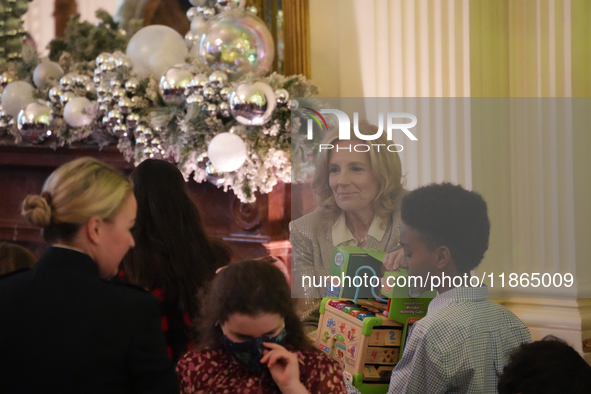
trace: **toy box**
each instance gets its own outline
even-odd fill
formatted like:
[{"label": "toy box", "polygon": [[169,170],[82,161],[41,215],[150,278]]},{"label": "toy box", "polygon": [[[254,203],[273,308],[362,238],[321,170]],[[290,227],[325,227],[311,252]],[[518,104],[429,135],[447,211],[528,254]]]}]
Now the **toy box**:
[{"label": "toy box", "polygon": [[[315,338],[317,347],[339,362],[343,368],[345,378],[363,394],[387,393],[392,370],[401,357],[408,333],[413,324],[425,316],[430,301],[435,296],[435,292],[426,292],[421,294],[408,287],[408,277],[405,269],[394,272],[386,272],[378,287],[379,291],[368,289],[373,295],[382,294],[390,298],[389,307],[372,299],[361,299],[353,293],[352,298],[326,297],[321,303],[319,324]],[[377,260],[381,266],[369,265],[379,274],[385,253],[356,247],[336,247],[335,256],[340,252],[343,256],[341,273],[354,268],[351,277],[363,266],[356,261]],[[348,294],[346,289],[340,288],[339,294]],[[387,283],[401,285],[387,286]],[[331,275],[335,275],[336,271],[331,270]],[[366,258],[358,258],[364,253]],[[357,260],[348,266],[352,259]]]}]

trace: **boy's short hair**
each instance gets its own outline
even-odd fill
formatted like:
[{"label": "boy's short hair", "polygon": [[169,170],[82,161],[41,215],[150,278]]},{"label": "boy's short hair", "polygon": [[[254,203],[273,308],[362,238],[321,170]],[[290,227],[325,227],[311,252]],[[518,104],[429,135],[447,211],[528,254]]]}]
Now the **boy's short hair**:
[{"label": "boy's short hair", "polygon": [[423,241],[431,251],[440,246],[445,246],[449,249],[457,269],[461,272],[468,272],[478,266],[488,248],[490,225],[487,212],[487,205],[481,195],[475,192],[467,190],[460,186],[447,183],[432,184],[418,188],[404,197],[401,207],[401,217],[403,222],[420,233]]},{"label": "boy's short hair", "polygon": [[499,394],[531,394],[535,393],[556,394],[568,393],[573,394],[591,393],[591,367],[575,350],[562,340],[553,336],[547,336],[543,340],[521,345],[511,355],[509,364],[505,367],[498,383]]}]

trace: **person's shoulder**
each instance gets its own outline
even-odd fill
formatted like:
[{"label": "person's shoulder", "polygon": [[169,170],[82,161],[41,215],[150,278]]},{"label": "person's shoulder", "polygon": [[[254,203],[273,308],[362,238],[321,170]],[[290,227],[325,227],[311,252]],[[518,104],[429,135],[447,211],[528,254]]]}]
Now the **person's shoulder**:
[{"label": "person's shoulder", "polygon": [[32,270],[29,268],[22,268],[24,269],[17,270],[0,276],[0,290],[4,288],[11,288],[15,286],[19,286],[20,284],[25,282],[31,275]]},{"label": "person's shoulder", "polygon": [[324,366],[338,367],[339,365],[336,361],[323,352],[315,349],[310,349],[306,348],[306,349],[299,350],[296,352],[299,356],[300,362],[307,366],[311,368],[316,368]]},{"label": "person's shoulder", "polygon": [[319,209],[315,209],[315,210],[301,217],[290,222],[290,229],[296,229],[300,230],[304,228],[308,228],[311,225],[316,225],[320,223],[322,219],[321,216],[321,212]]}]

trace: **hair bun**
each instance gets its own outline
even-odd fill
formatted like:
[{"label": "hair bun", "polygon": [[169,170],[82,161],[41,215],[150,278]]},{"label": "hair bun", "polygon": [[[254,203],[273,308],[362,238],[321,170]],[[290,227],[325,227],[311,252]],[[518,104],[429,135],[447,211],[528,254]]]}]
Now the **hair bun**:
[{"label": "hair bun", "polygon": [[46,197],[38,195],[28,195],[24,200],[22,204],[22,214],[29,223],[37,227],[44,228],[50,225],[52,213],[51,207]]}]

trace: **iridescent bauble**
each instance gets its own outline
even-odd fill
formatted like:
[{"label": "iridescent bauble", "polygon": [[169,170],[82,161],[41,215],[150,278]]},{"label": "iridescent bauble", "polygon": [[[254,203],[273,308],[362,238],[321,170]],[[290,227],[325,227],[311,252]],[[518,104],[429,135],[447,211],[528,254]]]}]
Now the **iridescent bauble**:
[{"label": "iridescent bauble", "polygon": [[272,35],[262,20],[250,13],[243,10],[229,10],[218,15],[210,20],[201,40],[200,49],[200,55],[202,60],[215,70],[225,71],[232,80],[237,79],[250,71],[260,75],[266,74],[271,68],[274,55],[274,45]]},{"label": "iridescent bauble", "polygon": [[169,103],[180,104],[185,100],[185,90],[190,86],[193,79],[193,74],[189,69],[178,67],[172,67],[166,71],[160,80],[160,92],[165,102]]},{"label": "iridescent bauble", "polygon": [[238,85],[235,90],[231,95],[229,101],[231,113],[234,118],[241,124],[252,126],[257,125],[262,125],[266,123],[272,118],[273,112],[276,106],[276,101],[274,93],[271,87],[263,82],[259,81],[252,84],[243,83]]},{"label": "iridescent bauble", "polygon": [[3,90],[1,100],[2,107],[7,114],[14,118],[16,118],[25,105],[34,101],[33,93],[34,89],[30,84],[23,81],[15,81],[8,84]]},{"label": "iridescent bauble", "polygon": [[144,78],[150,76],[156,79],[160,79],[164,72],[176,64],[183,63],[188,54],[188,49],[182,36],[172,28],[161,25],[151,25],[143,28],[133,35],[128,44],[126,54],[133,64],[135,71],[140,78]]},{"label": "iridescent bauble", "polygon": [[287,104],[288,100],[289,102],[290,95],[288,91],[284,89],[278,89],[274,91],[276,98],[278,104],[283,105]]},{"label": "iridescent bauble", "polygon": [[17,125],[19,132],[26,141],[33,143],[41,143],[49,139],[53,134],[53,114],[51,108],[43,101],[39,100],[28,103],[19,113],[17,120]]},{"label": "iridescent bauble", "polygon": [[237,135],[233,133],[225,132],[217,135],[212,139],[208,147],[208,156],[211,162],[218,171],[229,172],[234,171],[241,167],[247,156],[246,146],[243,140]]},{"label": "iridescent bauble", "polygon": [[33,79],[35,86],[41,89],[45,88],[46,86],[54,84],[58,81],[64,76],[64,71],[58,63],[50,61],[45,61],[37,65],[33,73]]},{"label": "iridescent bauble", "polygon": [[64,106],[63,117],[67,124],[73,127],[81,127],[90,125],[96,116],[98,103],[94,102],[94,103],[84,97],[74,97]]}]

